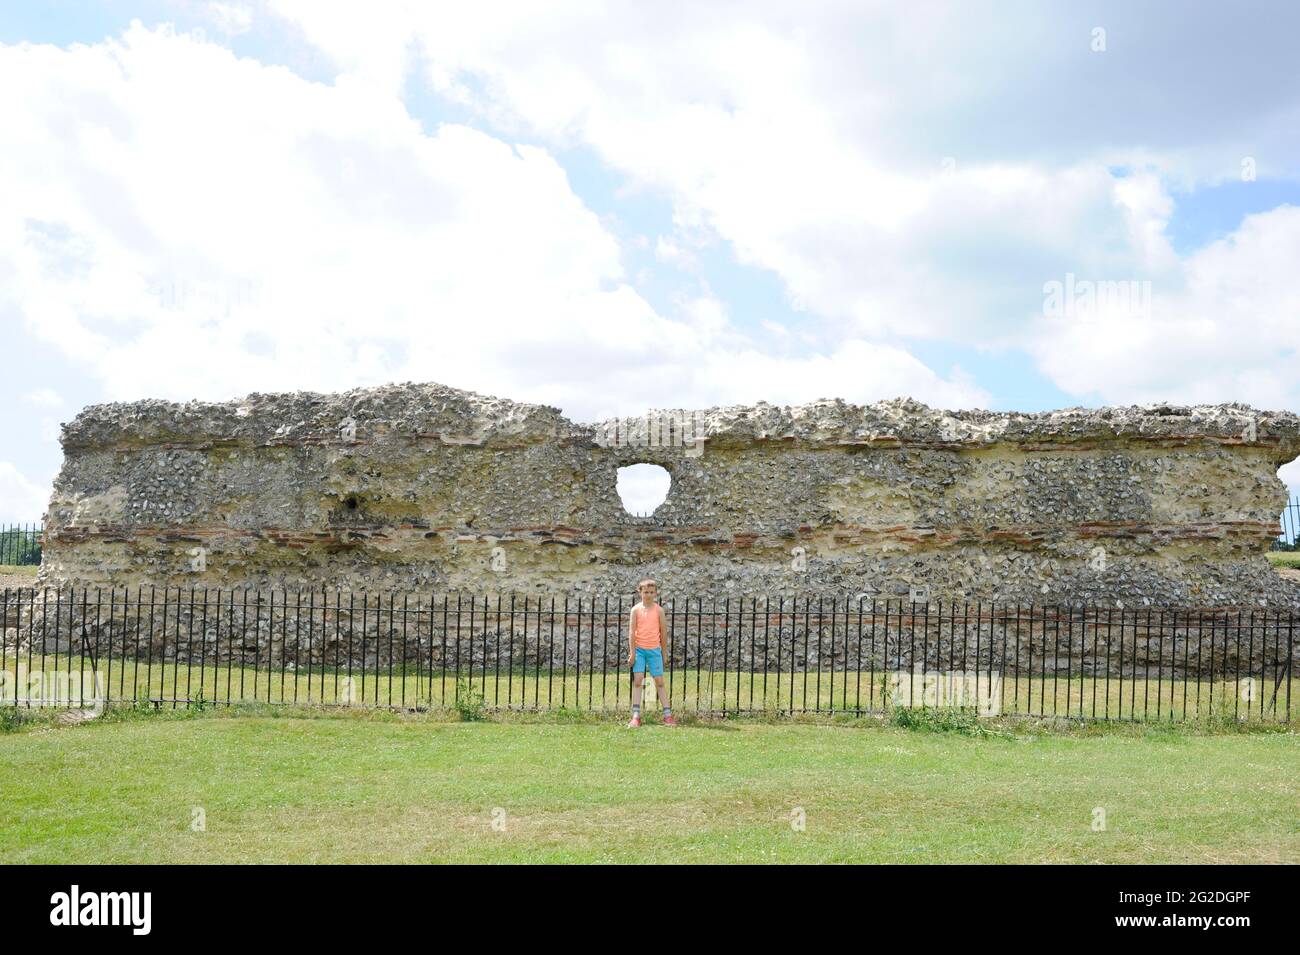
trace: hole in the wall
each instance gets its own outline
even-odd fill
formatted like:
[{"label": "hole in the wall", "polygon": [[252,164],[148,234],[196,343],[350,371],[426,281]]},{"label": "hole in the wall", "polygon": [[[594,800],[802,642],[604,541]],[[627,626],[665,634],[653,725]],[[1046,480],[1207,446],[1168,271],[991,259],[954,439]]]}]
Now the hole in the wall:
[{"label": "hole in the wall", "polygon": [[359,506],[359,502],[356,496],[349,496],[344,501],[344,505],[347,510],[357,510]]},{"label": "hole in the wall", "polygon": [[665,501],[671,486],[671,476],[665,468],[655,464],[639,463],[618,468],[616,487],[625,511],[631,515],[641,517],[649,516]]}]

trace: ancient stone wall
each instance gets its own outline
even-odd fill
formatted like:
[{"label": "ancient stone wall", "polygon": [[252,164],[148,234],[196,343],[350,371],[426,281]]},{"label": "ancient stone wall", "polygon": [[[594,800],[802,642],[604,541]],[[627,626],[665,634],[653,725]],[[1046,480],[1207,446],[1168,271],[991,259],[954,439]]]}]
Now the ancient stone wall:
[{"label": "ancient stone wall", "polygon": [[[1276,469],[1300,454],[1300,417],[1237,405],[1066,410],[1039,414],[938,411],[907,399],[862,406],[827,400],[793,408],[766,405],[654,414],[644,420],[575,424],[552,408],[491,398],[431,384],[393,386],[334,394],[255,395],[228,404],[145,402],[92,406],[63,428],[65,460],[50,503],[42,578],[49,582],[418,590],[629,594],[638,578],[655,575],[666,595],[828,593],[1018,602],[1190,606],[1298,605],[1300,590],[1277,577],[1263,557],[1287,494]],[[652,518],[625,513],[615,488],[618,467],[642,461],[668,469],[673,487]]]}]

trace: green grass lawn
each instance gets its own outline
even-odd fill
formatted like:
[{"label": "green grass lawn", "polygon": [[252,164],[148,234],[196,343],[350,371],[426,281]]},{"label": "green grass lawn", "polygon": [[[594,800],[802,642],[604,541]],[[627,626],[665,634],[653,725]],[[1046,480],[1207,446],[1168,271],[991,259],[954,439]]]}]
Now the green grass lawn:
[{"label": "green grass lawn", "polygon": [[1267,556],[1270,562],[1277,567],[1284,567],[1294,569],[1300,569],[1300,551],[1270,551]]},{"label": "green grass lawn", "polygon": [[[1300,737],[1284,732],[1212,734],[1182,730],[1128,727],[1058,733],[1021,731],[986,737],[908,730],[886,725],[732,721],[628,730],[615,721],[542,719],[463,723],[374,712],[285,711],[113,717],[69,728],[40,724],[0,736],[0,858],[7,862],[492,862],[525,861],[715,862],[1300,862],[1300,819],[1296,811]],[[196,807],[204,812],[205,831],[191,829]],[[1092,829],[1097,807],[1105,810],[1105,831]],[[791,826],[802,810],[804,831]]]}]

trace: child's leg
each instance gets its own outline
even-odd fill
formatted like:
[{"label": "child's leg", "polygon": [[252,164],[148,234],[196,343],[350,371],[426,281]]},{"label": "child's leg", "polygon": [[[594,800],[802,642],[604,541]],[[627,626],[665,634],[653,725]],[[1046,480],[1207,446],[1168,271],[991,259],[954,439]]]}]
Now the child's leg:
[{"label": "child's leg", "polygon": [[632,703],[634,714],[639,714],[642,701],[644,680],[645,676],[644,672],[639,672],[634,674],[634,678],[632,696]]},{"label": "child's leg", "polygon": [[670,712],[670,705],[664,677],[662,675],[654,677],[657,698],[666,713]]}]

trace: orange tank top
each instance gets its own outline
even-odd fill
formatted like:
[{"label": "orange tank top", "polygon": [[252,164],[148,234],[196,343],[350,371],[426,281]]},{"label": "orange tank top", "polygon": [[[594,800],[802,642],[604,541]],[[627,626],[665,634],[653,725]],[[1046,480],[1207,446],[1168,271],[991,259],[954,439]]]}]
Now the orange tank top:
[{"label": "orange tank top", "polygon": [[641,649],[655,649],[660,647],[660,634],[657,604],[647,609],[643,603],[637,605],[634,632],[634,638],[635,646]]}]

